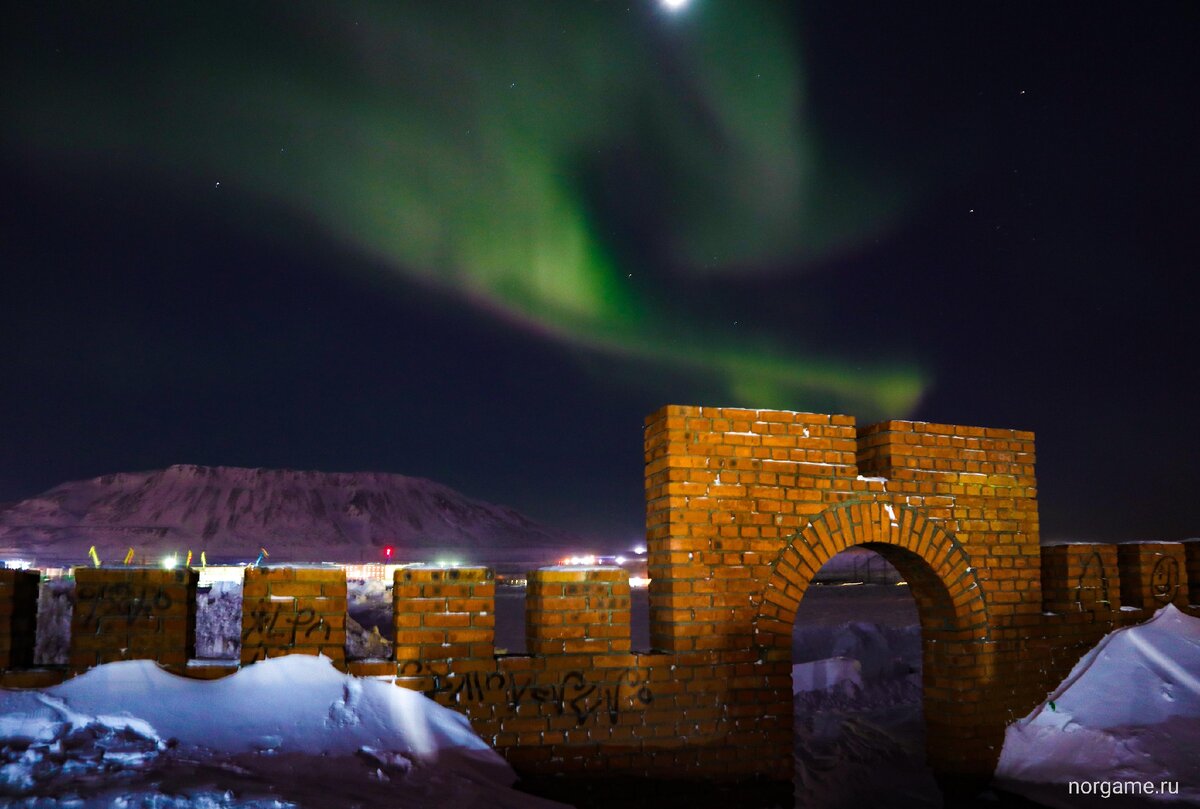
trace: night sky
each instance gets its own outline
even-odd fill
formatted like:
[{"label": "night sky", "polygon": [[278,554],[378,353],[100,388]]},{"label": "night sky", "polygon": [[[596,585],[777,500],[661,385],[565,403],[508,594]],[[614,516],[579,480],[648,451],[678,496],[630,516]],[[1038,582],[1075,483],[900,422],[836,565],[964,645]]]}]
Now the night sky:
[{"label": "night sky", "polygon": [[6,14],[2,42],[4,206],[0,234],[0,501],[27,497],[63,481],[185,462],[420,475],[594,538],[631,545],[643,534],[641,419],[664,403],[784,408],[1036,430],[1044,539],[1178,539],[1199,534],[1195,270],[1199,264],[1198,4],[840,4],[694,0],[675,13],[652,1],[440,2],[27,4]]}]

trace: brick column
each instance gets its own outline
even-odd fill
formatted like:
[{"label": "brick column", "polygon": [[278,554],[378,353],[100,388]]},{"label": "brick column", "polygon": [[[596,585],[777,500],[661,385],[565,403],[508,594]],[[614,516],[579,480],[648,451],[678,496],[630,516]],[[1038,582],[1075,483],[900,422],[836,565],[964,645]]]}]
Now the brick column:
[{"label": "brick column", "polygon": [[180,673],[185,669],[188,661],[194,655],[197,571],[123,567],[103,568],[74,568],[76,600],[72,618],[69,666],[72,671],[81,672],[96,665],[118,660],[151,659]]},{"label": "brick column", "polygon": [[644,446],[651,646],[667,651],[740,650],[750,645],[754,594],[760,592],[771,573],[770,564],[790,539],[835,499],[834,489],[867,491],[868,483],[857,481],[855,420],[848,416],[712,407],[666,406],[645,419]]},{"label": "brick column", "polygon": [[1092,613],[1097,620],[1113,620],[1113,613],[1119,611],[1121,604],[1121,588],[1116,546],[1110,544],[1074,543],[1041,548],[1041,580],[1044,610],[1062,614]]},{"label": "brick column", "polygon": [[341,669],[345,666],[345,637],[347,594],[345,572],[338,567],[287,567],[269,568],[247,567],[244,575],[241,661],[243,665],[267,658],[291,654],[326,655]]},{"label": "brick column", "polygon": [[1143,609],[1156,610],[1171,602],[1182,608],[1188,605],[1188,587],[1185,551],[1182,543],[1160,543],[1140,542],[1117,545],[1118,561],[1121,574],[1121,599],[1123,604]]},{"label": "brick column", "polygon": [[1194,540],[1181,543],[1184,547],[1189,596],[1190,603],[1200,605],[1200,540]]},{"label": "brick column", "polygon": [[400,685],[422,691],[433,688],[433,677],[447,675],[452,660],[456,673],[471,670],[471,664],[463,661],[482,661],[491,666],[494,653],[495,611],[495,587],[493,571],[485,567],[460,567],[450,568],[414,566],[398,570],[394,574],[393,597],[396,659]]},{"label": "brick column", "polygon": [[529,575],[526,599],[526,632],[528,652],[535,655],[568,654],[604,654],[630,651],[630,591],[627,571],[619,567],[542,567]]},{"label": "brick column", "polygon": [[38,592],[41,576],[40,571],[30,570],[0,569],[0,670],[32,667],[35,647]]}]

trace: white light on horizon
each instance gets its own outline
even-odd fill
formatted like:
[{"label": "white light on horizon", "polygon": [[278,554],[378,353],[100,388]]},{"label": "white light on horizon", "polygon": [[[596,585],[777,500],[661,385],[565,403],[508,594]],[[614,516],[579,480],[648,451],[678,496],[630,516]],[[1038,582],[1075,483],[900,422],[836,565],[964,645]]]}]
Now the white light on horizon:
[{"label": "white light on horizon", "polygon": [[660,4],[669,11],[676,12],[682,10],[690,0],[660,0]]},{"label": "white light on horizon", "polygon": [[164,569],[171,570],[177,567],[178,563],[178,557],[173,554],[163,558],[161,564]]}]

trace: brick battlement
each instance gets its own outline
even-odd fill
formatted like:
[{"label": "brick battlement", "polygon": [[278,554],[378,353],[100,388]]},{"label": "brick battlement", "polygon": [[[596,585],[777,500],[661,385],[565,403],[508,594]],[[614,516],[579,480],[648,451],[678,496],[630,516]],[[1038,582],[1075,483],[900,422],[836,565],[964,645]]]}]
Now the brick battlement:
[{"label": "brick battlement", "polygon": [[326,568],[248,567],[244,573],[241,663],[246,664],[272,657],[295,653],[328,656],[338,665],[345,664],[347,590],[344,570],[333,566]]},{"label": "brick battlement", "polygon": [[36,571],[1,569],[0,574],[0,670],[26,668],[32,667],[33,663],[36,635],[38,589],[41,575]]},{"label": "brick battlement", "polygon": [[394,654],[398,664],[399,684],[417,690],[428,691],[437,687],[438,678],[449,675],[452,660],[457,662],[461,671],[465,661],[489,661],[494,657],[495,587],[493,571],[484,567],[451,568],[414,567],[395,571],[393,593],[395,641]]},{"label": "brick battlement", "polygon": [[590,568],[553,567],[530,572],[526,598],[527,647],[532,654],[605,654],[630,651],[630,590],[627,571],[618,567]]},{"label": "brick battlement", "polygon": [[99,664],[125,659],[153,659],[179,674],[194,655],[197,573],[193,570],[168,570],[140,568],[76,568],[75,606],[72,614],[69,668],[78,673]]},{"label": "brick battlement", "polygon": [[[878,551],[902,573],[917,604],[922,627],[924,697],[929,760],[946,779],[990,777],[1007,723],[1029,711],[1108,630],[1146,619],[1168,602],[1199,616],[1200,542],[1040,546],[1033,433],[891,420],[858,429],[850,416],[671,405],[648,417],[644,433],[651,651],[631,650],[628,574],[620,568],[546,567],[529,573],[526,607],[527,655],[496,654],[494,576],[487,568],[402,567],[394,578],[395,661],[345,662],[346,585],[341,569],[248,568],[245,580],[242,663],[289,652],[325,654],[352,672],[387,675],[468,716],[474,727],[524,774],[614,774],[700,780],[759,779],[790,790],[792,751],[791,635],[797,609],[816,573],[834,555],[855,545]],[[80,600],[72,642],[72,670],[123,657],[149,657],[178,670],[188,657],[194,625],[195,573],[79,568]],[[0,620],[0,651],[11,648],[4,684],[37,685],[16,650],[31,645],[27,620]],[[0,617],[30,614],[29,587],[7,586],[0,576]]]}]

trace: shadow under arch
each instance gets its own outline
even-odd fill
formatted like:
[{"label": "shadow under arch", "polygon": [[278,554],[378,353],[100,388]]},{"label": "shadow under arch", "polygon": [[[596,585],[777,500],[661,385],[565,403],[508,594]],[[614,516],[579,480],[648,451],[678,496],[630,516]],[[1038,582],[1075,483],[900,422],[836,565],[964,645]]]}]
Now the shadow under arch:
[{"label": "shadow under arch", "polygon": [[[792,632],[797,609],[813,577],[828,560],[849,547],[865,547],[880,554],[903,575],[916,601],[921,625],[923,668],[923,702],[928,762],[944,786],[990,778],[999,752],[1004,727],[991,722],[988,695],[995,675],[989,609],[972,560],[960,543],[949,533],[915,509],[871,501],[850,501],[825,510],[789,541],[774,562],[753,623],[754,643],[763,662],[790,664]],[[785,695],[790,717],[791,690]]]}]

